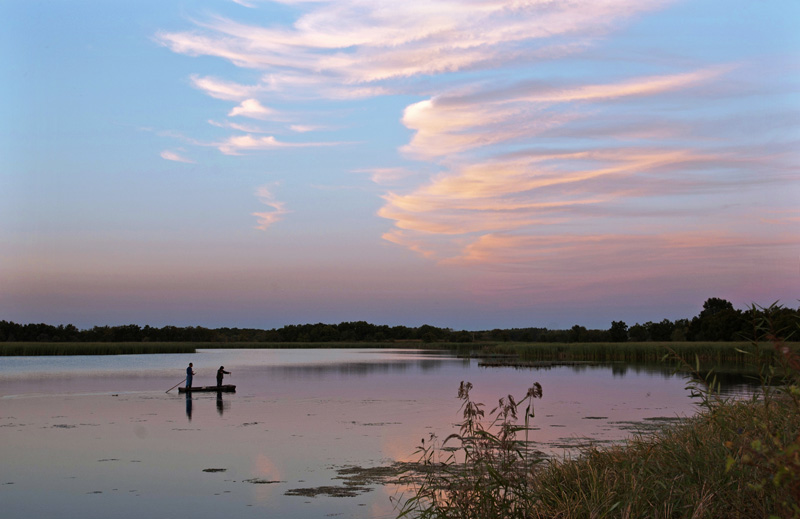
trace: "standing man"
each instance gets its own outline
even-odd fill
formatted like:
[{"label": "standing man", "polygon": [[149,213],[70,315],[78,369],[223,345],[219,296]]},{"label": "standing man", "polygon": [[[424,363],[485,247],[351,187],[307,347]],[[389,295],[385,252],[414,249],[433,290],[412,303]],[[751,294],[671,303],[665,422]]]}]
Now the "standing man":
[{"label": "standing man", "polygon": [[189,363],[189,365],[186,370],[186,389],[189,390],[192,388],[192,382],[193,376],[195,373],[193,370],[193,363]]},{"label": "standing man", "polygon": [[217,383],[217,387],[219,388],[222,384],[224,374],[230,374],[230,372],[224,370],[224,366],[220,366],[219,371],[218,369],[216,377]]}]

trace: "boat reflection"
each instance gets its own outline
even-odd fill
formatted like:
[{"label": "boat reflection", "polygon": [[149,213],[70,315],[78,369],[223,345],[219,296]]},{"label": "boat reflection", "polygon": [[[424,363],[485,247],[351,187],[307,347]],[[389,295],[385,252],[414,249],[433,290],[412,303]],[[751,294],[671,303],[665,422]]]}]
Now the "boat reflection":
[{"label": "boat reflection", "polygon": [[[223,391],[217,391],[215,400],[217,412],[221,416],[230,409],[230,401],[223,398]],[[194,397],[188,392],[185,396],[185,407],[186,417],[190,423],[192,419]]]}]

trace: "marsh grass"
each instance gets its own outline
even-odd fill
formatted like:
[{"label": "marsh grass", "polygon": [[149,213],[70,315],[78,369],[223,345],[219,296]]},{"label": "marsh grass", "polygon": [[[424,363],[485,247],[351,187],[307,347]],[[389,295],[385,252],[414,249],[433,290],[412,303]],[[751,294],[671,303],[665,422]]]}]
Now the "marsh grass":
[{"label": "marsh grass", "polygon": [[195,353],[198,345],[193,343],[163,342],[113,342],[109,343],[97,342],[8,342],[0,344],[0,356],[53,356],[76,355],[110,355],[143,354],[183,353]]},{"label": "marsh grass", "polygon": [[781,504],[797,498],[785,488],[755,484],[770,477],[770,470],[742,462],[741,454],[754,439],[762,435],[761,426],[768,421],[774,427],[796,432],[798,427],[796,411],[782,405],[763,406],[752,402],[732,402],[716,408],[713,412],[703,413],[678,426],[667,428],[653,436],[635,436],[624,445],[600,449],[588,449],[577,459],[554,461],[537,475],[534,502],[528,517],[543,518],[613,517],[692,518],[740,518],[795,517]]},{"label": "marsh grass", "polygon": [[[521,360],[546,361],[559,360],[572,361],[645,363],[662,361],[665,352],[669,348],[674,354],[675,358],[690,361],[698,359],[703,363],[747,363],[751,356],[744,351],[752,347],[752,343],[745,341],[739,342],[633,342],[619,343],[525,344],[516,346],[515,349]],[[759,342],[758,347],[767,355],[771,355],[772,345],[767,342]]]},{"label": "marsh grass", "polygon": [[[750,364],[762,387],[748,399],[738,400],[721,396],[714,371],[700,371],[701,355],[696,353],[692,363],[673,347],[665,357],[690,375],[686,386],[698,400],[699,414],[650,434],[637,434],[622,445],[585,448],[579,457],[543,461],[532,457],[515,435],[529,431],[533,413],[526,413],[524,425],[516,426],[516,401],[501,400],[484,427],[482,404],[470,401],[463,382],[458,395],[462,400],[463,420],[459,434],[450,436],[458,442],[455,449],[446,449],[433,438],[419,448],[420,464],[430,469],[410,482],[410,498],[401,497],[397,503],[400,517],[448,519],[544,519],[613,518],[700,519],[800,518],[800,351],[781,340],[787,330],[774,330],[769,317],[781,308],[775,305],[763,310],[759,321],[753,323],[755,340],[738,348],[742,361]],[[535,396],[529,392],[526,398],[531,404]]]}]

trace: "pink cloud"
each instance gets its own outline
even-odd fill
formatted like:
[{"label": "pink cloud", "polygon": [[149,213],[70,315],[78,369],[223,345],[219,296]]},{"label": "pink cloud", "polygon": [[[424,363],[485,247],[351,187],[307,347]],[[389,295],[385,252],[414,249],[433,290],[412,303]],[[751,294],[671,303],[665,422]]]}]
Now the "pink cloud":
[{"label": "pink cloud", "polygon": [[553,105],[568,103],[602,102],[610,100],[655,95],[687,89],[716,78],[730,69],[729,67],[714,67],[689,73],[637,78],[614,83],[558,88],[515,87],[501,91],[488,91],[467,96],[442,96],[418,102],[407,107],[403,116],[403,124],[415,132],[411,142],[402,149],[407,153],[424,158],[431,158],[459,153],[514,140],[528,139],[573,122],[581,117],[577,113],[566,111],[552,112]]},{"label": "pink cloud", "polygon": [[[283,83],[296,85],[312,78],[325,77],[325,82],[312,82],[318,87],[331,82],[354,89],[362,88],[361,84],[422,75],[439,74],[475,68],[495,68],[502,63],[532,56],[551,46],[558,52],[573,52],[585,46],[574,41],[569,45],[554,41],[559,36],[569,35],[576,40],[594,38],[605,34],[619,23],[641,13],[661,8],[666,0],[612,0],[600,3],[588,0],[565,3],[533,2],[509,6],[506,1],[468,2],[455,3],[450,0],[432,0],[394,3],[389,10],[381,3],[365,3],[355,0],[308,2],[309,9],[289,28],[266,28],[217,17],[205,22],[195,22],[199,30],[180,32],[160,32],[155,39],[179,54],[214,56],[228,60],[238,66],[272,71],[272,76]],[[522,42],[533,42],[537,47],[524,49],[518,45]]]},{"label": "pink cloud", "polygon": [[281,221],[288,212],[285,207],[285,204],[276,200],[271,190],[268,186],[260,186],[256,191],[256,196],[261,203],[269,207],[272,210],[250,213],[258,218],[256,228],[260,230],[266,230],[275,223]]}]

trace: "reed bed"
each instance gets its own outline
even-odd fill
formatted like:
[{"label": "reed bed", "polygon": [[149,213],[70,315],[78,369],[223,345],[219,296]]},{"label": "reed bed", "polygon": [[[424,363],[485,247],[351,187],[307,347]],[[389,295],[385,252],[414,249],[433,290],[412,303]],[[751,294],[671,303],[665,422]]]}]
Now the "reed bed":
[{"label": "reed bed", "polygon": [[78,355],[117,355],[140,354],[189,353],[195,353],[198,345],[193,343],[163,342],[74,342],[8,342],[0,344],[0,356],[55,356]]},{"label": "reed bed", "polygon": [[775,431],[781,447],[789,446],[800,432],[800,418],[794,405],[785,399],[768,406],[755,402],[729,403],[649,437],[634,437],[622,446],[587,450],[580,458],[553,462],[536,475],[536,490],[530,496],[529,517],[542,519],[592,517],[710,518],[743,519],[777,517],[797,517],[797,489],[773,484],[774,473],[765,465],[742,459],[753,442],[763,441],[765,424]]},{"label": "reed bed", "polygon": [[[677,357],[693,364],[698,360],[703,363],[736,364],[750,362],[752,343],[743,342],[637,342],[615,343],[577,343],[563,344],[543,343],[514,345],[513,349],[522,361],[552,361],[556,360],[569,361],[646,363],[659,362],[669,353],[674,353]],[[770,343],[762,342],[758,346],[766,355],[771,355],[773,348]]]}]

